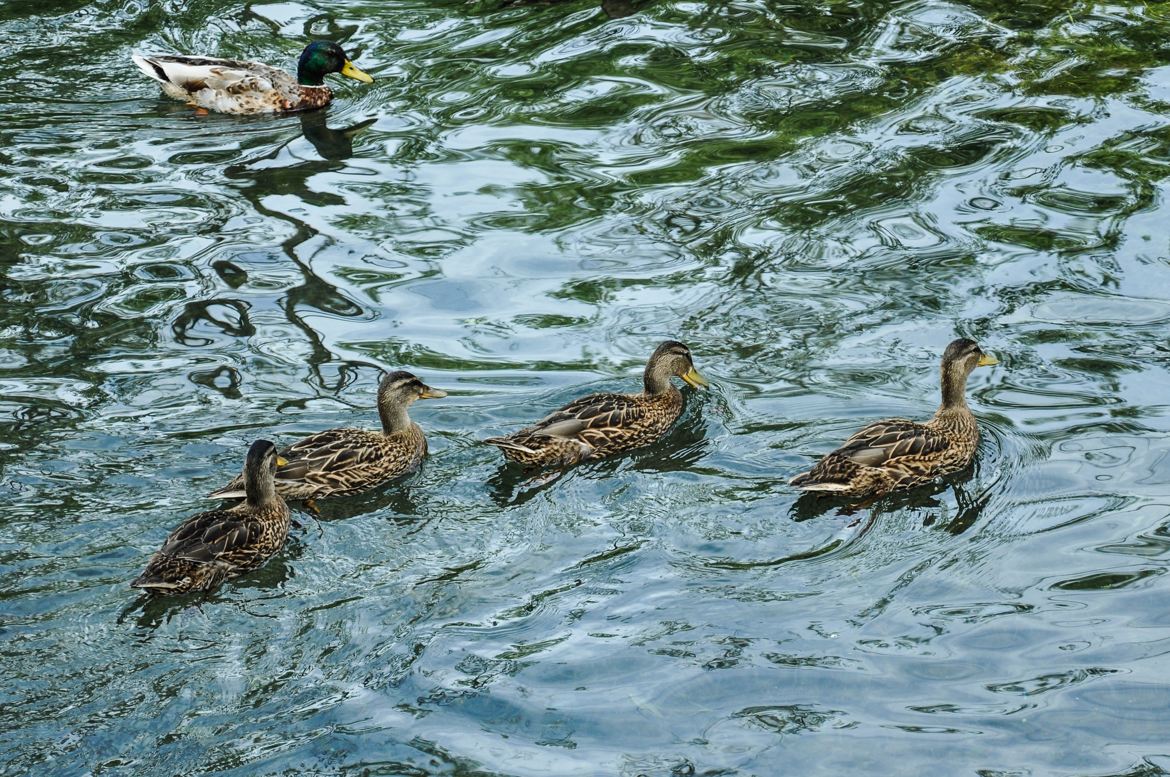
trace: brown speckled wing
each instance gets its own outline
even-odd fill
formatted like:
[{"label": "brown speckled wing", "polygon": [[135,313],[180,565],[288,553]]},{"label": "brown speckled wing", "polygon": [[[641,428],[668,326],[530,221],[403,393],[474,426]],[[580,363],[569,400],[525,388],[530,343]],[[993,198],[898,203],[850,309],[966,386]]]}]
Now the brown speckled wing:
[{"label": "brown speckled wing", "polygon": [[928,426],[905,419],[886,419],[871,424],[854,434],[834,452],[864,466],[881,466],[899,458],[929,456],[946,450],[950,445],[949,439]]},{"label": "brown speckled wing", "polygon": [[[648,444],[661,435],[676,419],[682,407],[681,395],[677,391],[654,397],[614,393],[592,394],[575,400],[533,425],[511,435],[506,439],[539,451],[535,456],[512,455],[508,457],[538,463],[570,463],[581,457],[597,458]],[[574,440],[585,444],[590,449],[587,454],[578,444],[568,451],[556,440]]]},{"label": "brown speckled wing", "polygon": [[538,422],[525,431],[545,433],[550,427],[562,426],[571,420],[580,423],[580,433],[583,437],[586,430],[597,432],[623,429],[643,423],[647,417],[654,414],[658,406],[639,395],[608,393],[590,395],[577,399]]},{"label": "brown speckled wing", "polygon": [[229,510],[218,510],[199,514],[189,518],[173,531],[159,551],[162,555],[203,563],[215,561],[242,547],[253,545],[258,541],[262,533],[261,525],[256,521]]},{"label": "brown speckled wing", "polygon": [[277,491],[294,495],[299,498],[356,493],[415,470],[425,453],[426,445],[421,430],[415,425],[411,429],[389,436],[377,432],[355,429],[332,429],[310,436],[296,443],[281,454],[289,463],[277,469]]}]

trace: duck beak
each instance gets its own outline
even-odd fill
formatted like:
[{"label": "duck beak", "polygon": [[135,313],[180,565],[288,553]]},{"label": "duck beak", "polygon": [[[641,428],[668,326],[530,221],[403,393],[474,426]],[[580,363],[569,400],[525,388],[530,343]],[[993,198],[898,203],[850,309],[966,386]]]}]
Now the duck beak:
[{"label": "duck beak", "polygon": [[341,75],[358,81],[364,83],[373,83],[374,79],[366,73],[359,69],[350,61],[346,60],[341,70],[339,71]]},{"label": "duck beak", "polygon": [[423,389],[419,396],[420,399],[440,399],[448,396],[447,392],[439,389],[435,389],[428,386]]},{"label": "duck beak", "polygon": [[276,463],[278,467],[288,466],[288,462],[285,458],[278,455],[276,458]]},{"label": "duck beak", "polygon": [[986,353],[982,354],[976,366],[993,366],[999,364],[998,360],[992,355]]},{"label": "duck beak", "polygon": [[700,388],[709,386],[708,381],[692,366],[686,373],[680,376],[687,384],[694,388]]}]

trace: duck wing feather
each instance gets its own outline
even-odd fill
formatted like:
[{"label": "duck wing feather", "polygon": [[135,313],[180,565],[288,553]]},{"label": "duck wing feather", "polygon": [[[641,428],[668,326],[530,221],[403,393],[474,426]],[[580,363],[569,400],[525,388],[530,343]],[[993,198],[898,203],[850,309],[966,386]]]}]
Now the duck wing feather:
[{"label": "duck wing feather", "polygon": [[951,442],[946,436],[930,426],[906,419],[894,418],[871,423],[851,436],[833,453],[849,459],[862,466],[879,467],[898,459],[924,457],[938,454],[950,447]]},{"label": "duck wing feather", "polygon": [[370,480],[374,473],[385,474],[387,458],[394,454],[393,439],[380,433],[356,429],[331,429],[312,435],[294,444],[281,454],[289,462],[277,469],[277,480],[293,480],[322,485],[355,484]]},{"label": "duck wing feather", "polygon": [[143,72],[160,83],[171,84],[191,93],[207,88],[235,93],[243,91],[270,91],[278,86],[287,86],[294,81],[289,74],[261,63],[217,58],[170,55],[134,55],[134,61]]},{"label": "duck wing feather", "polygon": [[168,536],[158,554],[166,557],[179,558],[198,563],[211,563],[231,559],[241,550],[254,548],[260,543],[264,530],[262,524],[255,518],[230,509],[205,512],[191,517],[185,521]]},{"label": "duck wing feather", "polygon": [[[286,498],[301,499],[357,492],[407,472],[417,465],[426,452],[425,438],[417,427],[408,434],[385,435],[381,433],[359,429],[339,428],[317,433],[302,439],[280,453],[287,463],[278,467],[275,478],[277,491]],[[237,475],[231,482],[209,494],[211,498],[233,499],[245,496],[243,475]]]},{"label": "duck wing feather", "polygon": [[576,437],[588,430],[615,430],[638,424],[647,415],[650,408],[641,396],[615,393],[604,393],[585,396],[571,402],[520,433],[539,434],[564,437]]}]

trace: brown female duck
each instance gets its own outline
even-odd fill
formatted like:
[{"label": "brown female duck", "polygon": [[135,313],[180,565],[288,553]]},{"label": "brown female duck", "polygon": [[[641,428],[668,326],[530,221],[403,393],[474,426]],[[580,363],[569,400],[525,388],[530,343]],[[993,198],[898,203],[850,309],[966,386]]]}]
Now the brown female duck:
[{"label": "brown female duck", "polygon": [[201,513],[188,518],[169,535],[161,548],[152,556],[143,572],[130,586],[154,593],[169,594],[213,590],[225,580],[257,567],[281,549],[287,537],[290,521],[289,508],[277,494],[274,485],[274,472],[281,461],[272,442],[258,439],[250,448],[245,465],[246,500],[231,508]]},{"label": "brown female duck", "polygon": [[506,458],[512,461],[535,466],[567,466],[620,453],[650,444],[664,434],[679,416],[683,408],[682,394],[671,382],[672,375],[679,377],[690,386],[697,388],[709,385],[695,368],[689,348],[678,341],[666,341],[659,345],[649,359],[643,375],[644,391],[635,394],[602,393],[589,395],[573,401],[533,425],[506,436],[486,439],[485,443],[499,447]]},{"label": "brown female duck", "polygon": [[971,463],[979,440],[979,433],[975,417],[967,405],[965,392],[968,376],[978,366],[994,365],[998,363],[994,357],[983,352],[974,341],[963,338],[951,342],[943,355],[941,367],[942,402],[934,416],[924,423],[899,418],[879,420],[868,425],[847,439],[842,446],[828,454],[810,470],[791,479],[789,484],[806,491],[831,493],[852,498],[876,498],[897,490],[912,488],[963,469]]},{"label": "brown female duck", "polygon": [[[302,439],[280,453],[287,461],[277,468],[275,486],[278,493],[288,499],[304,500],[357,494],[416,469],[427,452],[427,444],[421,428],[409,418],[408,408],[415,400],[446,397],[446,392],[428,387],[410,372],[396,371],[385,376],[379,385],[377,402],[382,424],[381,431],[341,428],[326,430]],[[209,495],[214,498],[232,499],[243,496],[244,479],[238,475],[233,481]]]}]

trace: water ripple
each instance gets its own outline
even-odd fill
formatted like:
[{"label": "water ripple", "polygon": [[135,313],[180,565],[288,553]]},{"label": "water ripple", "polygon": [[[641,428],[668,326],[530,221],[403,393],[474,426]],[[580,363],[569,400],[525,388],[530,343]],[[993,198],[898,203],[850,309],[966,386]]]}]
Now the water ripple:
[{"label": "water ripple", "polygon": [[[0,75],[0,478],[6,773],[329,773],[672,774],[801,772],[883,774],[937,770],[938,753],[968,773],[1121,774],[1154,767],[1162,737],[1170,414],[1163,396],[1167,378],[1168,69],[1158,56],[1167,21],[1151,6],[1070,7],[991,3],[543,2],[272,4],[10,3],[0,14],[0,33],[21,65]],[[413,408],[432,449],[420,472],[383,491],[321,505],[274,560],[201,602],[143,603],[125,587],[178,519],[199,509],[260,434],[283,442],[331,425],[377,426],[373,395],[383,370],[404,367],[451,395]],[[924,418],[936,403],[938,352],[955,336],[976,337],[1002,364],[973,376],[969,396],[985,433],[970,475],[856,516],[802,510],[786,480],[865,421],[890,414]],[[480,438],[515,427],[589,390],[633,390],[650,348],[666,336],[688,341],[713,389],[690,395],[678,428],[651,450],[577,469],[549,487],[525,488]],[[178,50],[261,59],[290,69],[308,36],[335,37],[377,82],[341,85],[329,110],[300,117],[199,117],[132,72],[130,51]]]}]

